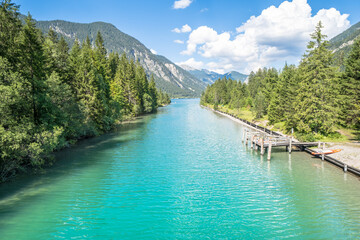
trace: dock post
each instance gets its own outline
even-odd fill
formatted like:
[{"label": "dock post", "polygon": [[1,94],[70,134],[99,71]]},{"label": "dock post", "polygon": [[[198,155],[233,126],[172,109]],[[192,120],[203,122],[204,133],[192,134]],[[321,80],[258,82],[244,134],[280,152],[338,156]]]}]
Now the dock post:
[{"label": "dock post", "polygon": [[319,145],[321,144],[319,140],[318,144],[318,148],[319,150],[321,146]]},{"label": "dock post", "polygon": [[344,164],[344,172],[347,172],[347,166],[348,165]]},{"label": "dock post", "polygon": [[250,141],[251,147],[252,150],[253,148],[253,146],[254,134],[251,138],[251,143]]},{"label": "dock post", "polygon": [[271,157],[272,144],[270,140],[269,142],[268,153],[267,160],[270,161]]},{"label": "dock post", "polygon": [[265,154],[264,153],[264,137],[262,137],[261,140],[260,144],[261,142],[261,155]]},{"label": "dock post", "polygon": [[245,135],[245,143],[247,147],[248,144],[248,133],[246,130]]},{"label": "dock post", "polygon": [[322,157],[322,161],[324,161],[325,153],[324,155],[325,144],[324,142],[322,147],[323,153],[321,159]]},{"label": "dock post", "polygon": [[288,151],[289,149],[289,154],[291,154],[292,148],[292,136],[290,139],[289,146]]}]

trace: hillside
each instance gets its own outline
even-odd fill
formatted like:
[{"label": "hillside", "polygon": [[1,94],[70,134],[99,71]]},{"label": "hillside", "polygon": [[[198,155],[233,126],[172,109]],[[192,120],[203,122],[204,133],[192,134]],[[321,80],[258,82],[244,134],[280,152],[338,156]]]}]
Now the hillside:
[{"label": "hillside", "polygon": [[52,28],[59,34],[62,35],[71,46],[77,37],[81,42],[85,40],[87,35],[93,43],[97,33],[99,30],[104,38],[105,46],[109,52],[116,52],[121,53],[125,52],[127,56],[133,59],[139,60],[148,75],[154,74],[155,79],[157,86],[168,93],[173,97],[199,97],[201,93],[205,88],[206,84],[200,81],[164,57],[155,55],[145,46],[138,40],[120,31],[112,24],[101,22],[96,22],[87,24],[70,22],[59,20],[53,21],[38,21],[37,25],[45,34]]},{"label": "hillside", "polygon": [[235,71],[229,72],[225,74],[221,74],[211,71],[204,69],[200,70],[192,68],[186,65],[181,65],[182,68],[186,70],[191,74],[202,81],[207,84],[213,84],[217,79],[225,77],[230,78],[234,80],[239,80],[243,82],[247,79],[248,75],[243,74]]},{"label": "hillside", "polygon": [[343,67],[344,61],[344,60],[350,51],[354,42],[354,39],[360,36],[360,22],[357,22],[359,23],[355,24],[345,31],[331,39],[329,42],[330,44],[328,48],[334,52],[335,65]]}]

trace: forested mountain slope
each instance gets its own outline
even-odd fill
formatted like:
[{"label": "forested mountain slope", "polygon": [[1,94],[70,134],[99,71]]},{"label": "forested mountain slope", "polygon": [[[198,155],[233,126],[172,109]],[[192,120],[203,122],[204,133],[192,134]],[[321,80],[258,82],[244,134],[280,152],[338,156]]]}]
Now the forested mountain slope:
[{"label": "forested mountain slope", "polygon": [[41,29],[44,33],[48,32],[50,28],[65,38],[71,47],[77,37],[82,43],[88,35],[93,46],[97,32],[100,31],[103,37],[105,48],[110,52],[116,52],[121,53],[125,52],[127,56],[133,59],[139,60],[141,65],[143,66],[148,76],[154,74],[155,81],[157,86],[168,93],[173,97],[198,97],[205,88],[205,84],[164,57],[153,54],[149,49],[136,39],[120,31],[112,24],[101,22],[96,22],[87,24],[81,23],[76,23],[59,20],[52,21],[37,21],[37,27]]},{"label": "forested mountain slope", "polygon": [[334,54],[335,64],[339,66],[343,69],[344,64],[344,60],[348,55],[353,45],[356,38],[360,36],[360,22],[357,22],[359,23],[355,24],[345,31],[331,39],[329,43],[330,43],[329,49],[333,51]]}]

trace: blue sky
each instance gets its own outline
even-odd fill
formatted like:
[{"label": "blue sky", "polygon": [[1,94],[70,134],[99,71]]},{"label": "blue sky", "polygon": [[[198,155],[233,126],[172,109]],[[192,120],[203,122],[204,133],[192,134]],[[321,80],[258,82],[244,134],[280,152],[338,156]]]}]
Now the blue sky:
[{"label": "blue sky", "polygon": [[138,39],[149,48],[177,63],[186,64],[196,68],[204,68],[221,72],[233,70],[247,73],[260,67],[268,67],[273,66],[279,68],[286,62],[291,63],[297,63],[305,49],[309,34],[318,20],[322,20],[325,25],[324,31],[331,37],[360,21],[360,0],[291,0],[287,2],[280,0],[177,0],[130,0],[104,0],[100,1],[88,0],[64,0],[60,1],[38,0],[17,0],[13,2],[20,5],[20,11],[25,14],[29,11],[36,20],[52,20],[57,19],[85,23],[100,21],[108,22],[113,24],[122,31]]}]

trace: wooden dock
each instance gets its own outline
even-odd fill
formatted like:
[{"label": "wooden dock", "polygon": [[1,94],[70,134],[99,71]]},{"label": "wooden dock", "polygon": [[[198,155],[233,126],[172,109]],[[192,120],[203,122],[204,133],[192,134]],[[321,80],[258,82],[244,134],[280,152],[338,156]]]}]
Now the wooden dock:
[{"label": "wooden dock", "polygon": [[242,141],[247,145],[251,144],[250,145],[252,149],[259,150],[262,156],[267,150],[268,154],[267,160],[271,160],[271,154],[272,148],[279,147],[285,147],[286,151],[288,151],[290,155],[294,147],[302,151],[309,147],[317,146],[320,144],[317,142],[299,142],[294,140],[292,136],[273,135],[266,132],[260,131],[251,131],[245,128]]},{"label": "wooden dock", "polygon": [[243,136],[242,140],[246,145],[250,144],[251,148],[256,150],[260,150],[261,155],[264,155],[266,150],[268,154],[267,159],[270,160],[271,158],[271,154],[272,148],[277,147],[285,147],[286,151],[288,151],[290,155],[294,147],[301,151],[305,151],[309,147],[318,146],[320,149],[320,143],[316,142],[299,142],[295,140],[292,136],[286,136],[279,133],[257,125],[253,123],[243,119],[239,118],[236,116],[218,110],[218,112],[228,115],[244,123],[247,127],[243,132]]},{"label": "wooden dock", "polygon": [[[325,143],[317,142],[299,142],[295,140],[292,136],[287,136],[277,132],[268,129],[257,125],[253,123],[228,113],[217,110],[217,112],[230,116],[244,123],[245,127],[243,132],[242,141],[244,144],[249,145],[250,143],[251,148],[256,150],[260,150],[261,155],[264,155],[267,150],[267,160],[271,160],[271,152],[273,147],[283,147],[291,154],[292,149],[296,148],[301,151],[305,151],[309,153],[317,152],[309,147],[317,146],[318,151],[320,149],[324,150],[325,146]],[[346,164],[325,154],[316,156],[323,160],[327,161],[343,169],[344,172],[350,172],[360,177],[360,169],[349,166]]]}]

